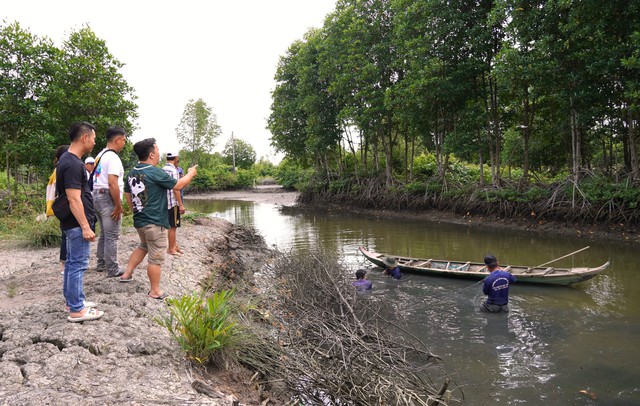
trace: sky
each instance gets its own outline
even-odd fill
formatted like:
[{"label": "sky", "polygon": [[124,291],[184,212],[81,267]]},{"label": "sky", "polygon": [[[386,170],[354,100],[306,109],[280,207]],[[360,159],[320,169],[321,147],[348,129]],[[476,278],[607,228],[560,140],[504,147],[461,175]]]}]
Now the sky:
[{"label": "sky", "polygon": [[270,133],[265,127],[270,112],[271,92],[275,87],[274,75],[279,58],[295,40],[300,39],[310,27],[322,27],[325,16],[334,10],[336,0],[209,0],[152,1],[140,0],[112,0],[103,2],[66,0],[3,0],[0,9],[0,18],[8,23],[16,21],[33,34],[50,38],[59,48],[71,32],[88,25],[106,44],[112,55],[125,65],[121,72],[137,96],[138,112],[137,128],[130,138],[133,142],[155,136],[163,153],[180,147],[174,134],[188,100],[202,98],[213,111],[222,130],[213,151],[220,151],[232,134],[254,146],[258,158],[264,157],[275,163],[281,159],[270,146]]}]

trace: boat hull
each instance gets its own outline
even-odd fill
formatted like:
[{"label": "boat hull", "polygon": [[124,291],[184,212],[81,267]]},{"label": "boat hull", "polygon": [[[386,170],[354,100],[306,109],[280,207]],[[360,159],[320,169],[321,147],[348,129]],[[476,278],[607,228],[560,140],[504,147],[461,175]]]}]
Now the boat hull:
[{"label": "boat hull", "polygon": [[[424,275],[481,280],[489,274],[484,264],[467,262],[412,258],[395,256],[398,260],[398,265],[402,272]],[[594,268],[581,267],[577,268],[534,268],[522,266],[503,267],[517,277],[518,283],[524,283],[554,285],[570,285],[591,279],[603,271],[610,265],[608,261],[604,265]],[[388,255],[366,250],[363,246],[359,248],[362,253],[370,262],[380,267],[384,267],[383,259]],[[418,266],[415,264],[423,264]]]}]

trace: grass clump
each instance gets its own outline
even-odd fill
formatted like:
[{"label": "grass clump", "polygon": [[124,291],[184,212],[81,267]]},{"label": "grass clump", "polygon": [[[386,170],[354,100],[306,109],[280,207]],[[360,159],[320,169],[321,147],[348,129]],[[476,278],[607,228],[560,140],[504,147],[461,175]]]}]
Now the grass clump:
[{"label": "grass clump", "polygon": [[216,361],[217,357],[223,351],[232,347],[239,333],[239,329],[236,319],[236,309],[232,302],[234,291],[229,290],[214,292],[211,296],[205,297],[195,294],[174,299],[168,299],[169,309],[169,314],[155,319],[157,323],[166,328],[175,339],[186,354],[188,358],[199,364]]},{"label": "grass clump", "polygon": [[17,293],[17,285],[16,281],[11,281],[6,285],[7,291],[7,297],[11,299],[15,297]]}]

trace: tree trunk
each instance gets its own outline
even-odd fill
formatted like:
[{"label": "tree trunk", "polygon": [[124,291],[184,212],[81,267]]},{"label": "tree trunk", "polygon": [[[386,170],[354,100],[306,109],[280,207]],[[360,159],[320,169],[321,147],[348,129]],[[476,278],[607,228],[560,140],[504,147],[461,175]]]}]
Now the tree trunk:
[{"label": "tree trunk", "polygon": [[404,149],[404,165],[403,170],[404,174],[405,182],[408,182],[409,178],[409,173],[408,169],[409,165],[409,144],[408,135],[406,129],[406,125],[404,131],[403,129]]},{"label": "tree trunk", "polygon": [[354,173],[356,180],[359,180],[358,156],[355,150],[351,132],[348,127],[344,124],[343,123],[344,132],[346,135],[346,140],[350,150],[353,156],[354,164]]},{"label": "tree trunk", "polygon": [[631,179],[636,182],[640,177],[640,170],[638,162],[637,143],[635,131],[635,122],[632,109],[629,106],[627,109],[627,118],[628,134],[629,150],[631,169]]},{"label": "tree trunk", "polygon": [[574,104],[573,97],[570,97],[570,117],[571,123],[572,145],[572,174],[575,182],[578,182],[581,166],[581,143],[582,145],[581,135],[578,122],[578,113],[576,109]]},{"label": "tree trunk", "polygon": [[415,149],[415,135],[412,135],[411,140],[411,146],[410,165],[410,172],[409,176],[410,180],[413,180],[414,174],[414,169]]},{"label": "tree trunk", "polygon": [[393,163],[392,161],[393,157],[392,152],[392,136],[390,127],[390,123],[388,123],[383,130],[384,132],[380,137],[382,141],[385,158],[385,182],[387,187],[391,187],[393,183],[392,174],[392,167]]},{"label": "tree trunk", "polygon": [[379,173],[380,167],[380,166],[378,154],[378,138],[377,136],[373,138],[372,145],[372,151],[374,163],[374,170]]},{"label": "tree trunk", "polygon": [[483,87],[489,92],[483,99],[486,121],[486,128],[488,136],[489,164],[490,166],[492,183],[496,185],[498,174],[496,170],[496,166],[495,150],[493,143],[495,142],[495,138],[493,134],[492,117],[493,93],[491,82],[492,82],[491,78],[484,75],[482,77]]},{"label": "tree trunk", "polygon": [[8,144],[5,152],[6,172],[7,183],[6,181],[7,187],[8,205],[10,209],[12,205],[11,195],[11,191],[10,172],[11,168],[10,161],[10,155],[8,146]]},{"label": "tree trunk", "polygon": [[528,183],[529,159],[529,150],[531,125],[530,114],[530,110],[528,92],[528,86],[525,86],[525,94],[523,110],[522,125],[521,124],[523,138],[524,142],[523,159],[523,173],[522,178],[520,183],[524,185]]},{"label": "tree trunk", "polygon": [[490,77],[491,102],[492,116],[492,133],[494,138],[495,148],[494,161],[496,180],[498,183],[500,179],[500,171],[501,165],[500,161],[501,149],[501,134],[499,122],[499,117],[497,95],[497,79]]}]

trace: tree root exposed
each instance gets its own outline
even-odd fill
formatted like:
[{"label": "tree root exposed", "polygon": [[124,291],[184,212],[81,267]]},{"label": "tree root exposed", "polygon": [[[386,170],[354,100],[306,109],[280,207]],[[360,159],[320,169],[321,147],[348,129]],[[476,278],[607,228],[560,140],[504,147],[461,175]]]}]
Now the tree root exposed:
[{"label": "tree root exposed", "polygon": [[579,187],[570,180],[553,185],[543,185],[539,186],[551,191],[549,198],[529,198],[525,195],[510,199],[498,197],[500,189],[489,186],[470,190],[469,193],[449,195],[446,190],[427,190],[421,195],[401,187],[390,190],[383,181],[375,178],[366,179],[345,181],[340,188],[322,186],[309,188],[299,196],[298,202],[321,205],[326,203],[343,204],[372,209],[415,210],[436,209],[462,214],[471,213],[475,215],[492,215],[508,219],[529,218],[538,221],[547,220],[564,222],[568,224],[587,224],[600,223],[606,225],[624,224],[631,226],[640,225],[640,211],[618,198],[612,197],[607,200],[596,203],[588,200]]}]

